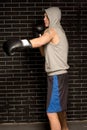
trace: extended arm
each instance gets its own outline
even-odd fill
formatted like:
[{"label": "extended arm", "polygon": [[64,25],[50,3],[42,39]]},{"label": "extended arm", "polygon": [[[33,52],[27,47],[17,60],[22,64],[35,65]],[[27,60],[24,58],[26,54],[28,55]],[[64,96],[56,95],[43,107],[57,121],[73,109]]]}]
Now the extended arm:
[{"label": "extended arm", "polygon": [[41,37],[30,39],[32,40],[24,39],[20,40],[22,39],[15,39],[9,40],[5,42],[4,41],[3,47],[4,53],[5,51],[7,55],[14,55],[17,48],[20,48],[20,51],[22,47],[22,49],[25,48],[37,48],[42,46],[46,44],[51,40],[53,36],[51,31],[49,32],[50,31],[46,31]]}]

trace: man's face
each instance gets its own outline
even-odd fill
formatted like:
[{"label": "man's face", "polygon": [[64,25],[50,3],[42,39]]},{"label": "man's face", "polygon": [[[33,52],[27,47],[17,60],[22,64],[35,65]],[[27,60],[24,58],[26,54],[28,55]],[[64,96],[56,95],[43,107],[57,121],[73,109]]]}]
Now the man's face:
[{"label": "man's face", "polygon": [[46,13],[44,13],[44,21],[45,27],[48,27],[50,23],[49,19]]}]

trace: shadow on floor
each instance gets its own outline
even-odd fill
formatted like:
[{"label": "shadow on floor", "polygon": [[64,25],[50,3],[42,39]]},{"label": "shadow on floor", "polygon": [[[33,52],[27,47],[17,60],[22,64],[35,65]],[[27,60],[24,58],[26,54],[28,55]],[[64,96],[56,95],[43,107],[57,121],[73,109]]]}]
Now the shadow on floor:
[{"label": "shadow on floor", "polygon": [[71,122],[67,123],[69,124],[69,130],[87,130],[87,121],[76,121],[75,122]]},{"label": "shadow on floor", "polygon": [[[5,124],[0,124],[0,130],[49,130],[49,124],[47,123],[43,123],[37,122],[39,123],[19,123]],[[69,128],[69,130],[87,130],[87,121],[74,121],[76,122],[72,121],[74,122],[68,122]]]}]

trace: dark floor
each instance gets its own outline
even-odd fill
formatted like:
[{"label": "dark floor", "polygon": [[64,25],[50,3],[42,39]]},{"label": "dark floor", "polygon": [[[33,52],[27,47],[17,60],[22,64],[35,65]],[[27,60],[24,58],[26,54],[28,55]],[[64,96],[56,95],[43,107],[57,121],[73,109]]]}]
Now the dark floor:
[{"label": "dark floor", "polygon": [[[28,123],[30,124],[26,124],[20,123],[22,124],[0,124],[0,130],[48,130],[48,124],[44,123],[46,124],[42,123],[34,123],[32,124]],[[69,130],[87,130],[87,121],[77,121],[73,122],[68,122],[69,126]]]},{"label": "dark floor", "polygon": [[87,121],[79,121],[81,122],[78,121],[76,122],[69,122],[69,130],[87,130]]}]

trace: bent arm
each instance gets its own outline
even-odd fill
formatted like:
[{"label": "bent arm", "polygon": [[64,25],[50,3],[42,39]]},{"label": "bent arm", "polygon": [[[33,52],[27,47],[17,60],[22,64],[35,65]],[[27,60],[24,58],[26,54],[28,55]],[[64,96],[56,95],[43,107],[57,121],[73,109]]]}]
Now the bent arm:
[{"label": "bent arm", "polygon": [[31,39],[30,41],[32,45],[32,48],[35,48],[40,47],[50,42],[53,36],[52,35],[52,34],[47,31],[48,32],[46,32],[41,36],[37,38]]},{"label": "bent arm", "polygon": [[42,57],[43,55],[44,57],[44,47],[43,46],[39,47],[39,49]]}]

